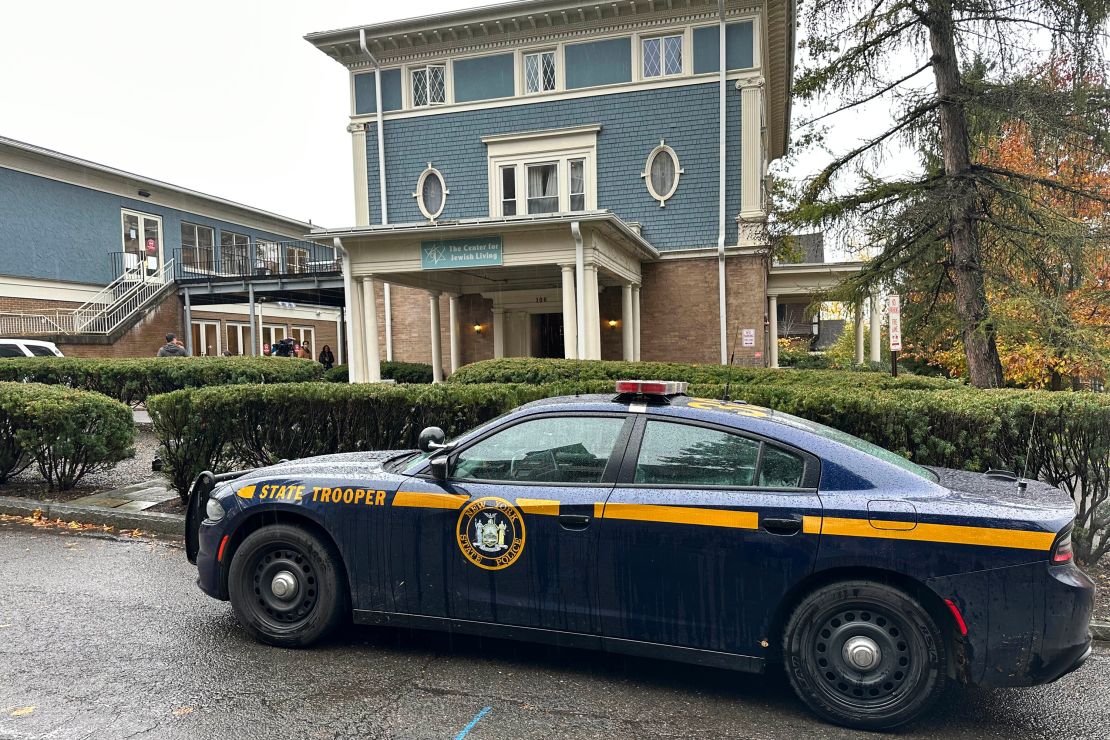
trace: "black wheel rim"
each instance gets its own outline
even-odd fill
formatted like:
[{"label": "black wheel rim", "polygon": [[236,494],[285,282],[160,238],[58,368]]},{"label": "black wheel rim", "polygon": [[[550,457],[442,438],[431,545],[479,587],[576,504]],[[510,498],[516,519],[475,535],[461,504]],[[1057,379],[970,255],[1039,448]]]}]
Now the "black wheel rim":
[{"label": "black wheel rim", "polygon": [[252,610],[260,620],[276,630],[296,629],[312,616],[318,601],[319,587],[317,570],[311,559],[297,547],[285,543],[272,546],[257,554],[249,573]]},{"label": "black wheel rim", "polygon": [[812,670],[816,673],[814,685],[829,701],[851,711],[864,714],[888,711],[894,706],[912,697],[929,667],[924,642],[901,615],[875,604],[854,604],[847,606],[838,606],[819,615],[809,641]]}]

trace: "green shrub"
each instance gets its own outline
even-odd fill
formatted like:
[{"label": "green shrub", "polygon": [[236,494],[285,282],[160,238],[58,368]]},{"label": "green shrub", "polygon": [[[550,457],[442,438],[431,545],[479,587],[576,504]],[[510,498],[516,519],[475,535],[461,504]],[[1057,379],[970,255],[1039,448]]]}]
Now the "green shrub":
[{"label": "green shrub", "polygon": [[551,359],[513,358],[482,361],[464,366],[448,378],[448,383],[518,383],[543,384],[631,378],[687,381],[691,383],[723,383],[731,379],[734,384],[813,385],[843,385],[853,387],[920,389],[950,389],[962,387],[959,383],[941,378],[926,378],[908,375],[895,378],[877,373],[856,373],[832,370],[802,370],[752,368],[732,366],[650,362],[586,361]]},{"label": "green shrub", "polygon": [[347,451],[414,448],[419,431],[429,425],[442,426],[449,435],[458,434],[530,400],[543,397],[544,389],[516,385],[458,386],[307,383],[278,385],[245,385],[182,390],[149,398],[148,405],[155,431],[161,442],[164,470],[172,485],[184,499],[195,476],[205,469],[219,472],[237,467],[272,464],[278,460]]},{"label": "green shrub", "polygon": [[79,358],[42,358],[9,358],[0,363],[0,381],[36,382],[98,392],[132,405],[144,402],[148,396],[184,388],[250,383],[300,382],[318,380],[323,377],[323,366],[311,360],[290,358],[218,357],[103,359]]},{"label": "green shrub", "polygon": [[0,383],[0,483],[4,483],[11,477],[18,474],[30,464],[31,458],[21,444],[17,436],[18,427],[11,413],[17,400],[22,397],[21,392],[22,386],[5,383]]},{"label": "green shrub", "polygon": [[[414,363],[391,361],[381,361],[381,376],[383,380],[393,380],[399,383],[433,383],[432,365],[421,363]],[[324,379],[330,382],[337,382],[344,383],[349,382],[348,364],[340,364],[325,372]]]},{"label": "green shrub", "polygon": [[50,490],[67,490],[75,486],[84,475],[109,467],[132,454],[135,431],[131,408],[97,393],[38,384],[0,383],[0,418],[6,418],[21,452],[34,461]]}]

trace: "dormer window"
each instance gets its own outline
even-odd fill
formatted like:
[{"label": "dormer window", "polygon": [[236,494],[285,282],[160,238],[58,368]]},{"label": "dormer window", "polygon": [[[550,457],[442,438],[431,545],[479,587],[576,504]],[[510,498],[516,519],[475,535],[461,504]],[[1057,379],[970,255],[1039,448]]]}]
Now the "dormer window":
[{"label": "dormer window", "polygon": [[423,107],[442,104],[446,103],[446,88],[445,65],[429,65],[411,70],[411,81],[412,103],[413,107]]},{"label": "dormer window", "polygon": [[525,90],[526,94],[530,94],[553,91],[556,89],[556,63],[554,51],[544,51],[524,55],[524,70]]}]

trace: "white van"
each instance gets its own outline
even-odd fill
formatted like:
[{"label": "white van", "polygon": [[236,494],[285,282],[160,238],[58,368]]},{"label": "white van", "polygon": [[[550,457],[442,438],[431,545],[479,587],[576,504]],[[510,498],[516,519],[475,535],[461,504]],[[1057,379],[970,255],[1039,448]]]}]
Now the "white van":
[{"label": "white van", "polygon": [[40,356],[51,357],[62,357],[63,354],[54,343],[46,341],[17,339],[0,339],[0,359],[11,358]]}]

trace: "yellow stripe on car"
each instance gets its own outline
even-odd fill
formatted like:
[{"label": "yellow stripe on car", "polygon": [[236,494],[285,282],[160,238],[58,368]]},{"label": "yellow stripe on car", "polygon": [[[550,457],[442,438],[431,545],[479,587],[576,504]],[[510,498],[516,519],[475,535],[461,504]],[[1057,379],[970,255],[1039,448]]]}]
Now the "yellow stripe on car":
[{"label": "yellow stripe on car", "polygon": [[603,518],[694,525],[752,529],[758,528],[758,516],[757,512],[675,506],[622,503],[607,503],[600,515],[595,505],[595,515]]},{"label": "yellow stripe on car", "polygon": [[539,515],[548,515],[557,516],[560,512],[560,502],[557,500],[525,498],[516,498],[516,504],[525,513]]},{"label": "yellow stripe on car", "polygon": [[905,540],[952,544],[959,544],[1048,551],[1052,547],[1055,537],[1054,533],[1011,529],[954,525],[919,523],[913,529],[877,529],[866,519],[806,516],[803,521],[803,532],[811,534]]},{"label": "yellow stripe on car", "polygon": [[461,494],[414,492],[398,491],[395,495],[392,502],[392,506],[457,510],[467,503],[469,496]]},{"label": "yellow stripe on car", "polygon": [[236,493],[238,497],[246,499],[251,499],[254,497],[256,489],[256,485],[248,485],[238,489]]}]

